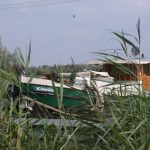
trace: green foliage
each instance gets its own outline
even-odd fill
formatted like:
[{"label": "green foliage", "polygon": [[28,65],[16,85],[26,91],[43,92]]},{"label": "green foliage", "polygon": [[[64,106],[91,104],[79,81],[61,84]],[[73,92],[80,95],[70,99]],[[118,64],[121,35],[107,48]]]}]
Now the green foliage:
[{"label": "green foliage", "polygon": [[0,37],[0,68],[2,69],[6,69],[4,70],[10,71],[13,65],[16,61],[16,53],[14,52],[15,53],[10,53],[6,47],[2,44],[2,41]]}]

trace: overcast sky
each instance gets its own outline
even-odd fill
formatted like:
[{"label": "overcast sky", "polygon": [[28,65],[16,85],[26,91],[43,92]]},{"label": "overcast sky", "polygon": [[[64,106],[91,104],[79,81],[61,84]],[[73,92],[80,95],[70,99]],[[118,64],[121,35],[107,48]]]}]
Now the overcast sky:
[{"label": "overcast sky", "polygon": [[103,49],[112,48],[117,48],[116,40],[110,40],[112,37],[111,31],[121,31],[122,29],[126,32],[132,34],[137,35],[136,29],[136,25],[139,15],[141,19],[141,27],[142,41],[141,46],[143,51],[147,57],[150,55],[150,0],[27,0],[0,0],[0,35],[2,39],[3,44],[12,52],[18,47],[22,48],[22,49],[26,54],[28,47],[29,42],[31,38],[32,46],[31,65],[46,65],[63,64],[67,64],[71,63],[71,57],[73,58],[75,63],[84,63],[89,60],[97,58],[91,52],[99,51]]}]

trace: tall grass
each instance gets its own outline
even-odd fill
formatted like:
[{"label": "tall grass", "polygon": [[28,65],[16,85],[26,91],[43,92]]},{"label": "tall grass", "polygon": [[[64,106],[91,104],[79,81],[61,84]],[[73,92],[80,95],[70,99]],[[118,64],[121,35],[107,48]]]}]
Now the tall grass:
[{"label": "tall grass", "polygon": [[[22,90],[20,80],[20,74],[19,76],[20,71],[23,71],[19,68],[23,68],[28,74],[28,67],[30,59],[31,46],[31,42],[29,46],[29,52],[25,59],[24,57],[21,49],[18,49],[18,51],[17,60],[18,64],[15,69],[10,73],[9,73],[4,69],[1,68],[0,73],[0,79],[2,83],[1,86],[0,96],[1,100],[0,102],[1,104],[1,112],[0,117],[1,121],[0,124],[1,128],[0,133],[0,149],[55,149],[67,149],[65,148],[74,149],[78,149],[77,147],[77,143],[76,138],[74,135],[78,130],[80,126],[78,126],[75,128],[70,126],[68,130],[66,122],[66,117],[64,116],[60,113],[60,117],[58,117],[62,120],[62,124],[60,124],[60,126],[51,125],[47,125],[47,123],[44,125],[37,126],[33,126],[30,122],[30,118],[28,118],[28,115],[30,115],[30,111],[24,111],[24,109],[21,104],[24,99],[25,98],[20,95],[14,99],[13,98],[11,94],[6,94],[8,85],[13,83],[14,84],[20,89],[20,93]],[[60,92],[58,97],[59,107],[60,110],[64,108],[62,108],[63,86],[63,82],[60,88]],[[18,119],[17,123],[14,122],[14,119]],[[36,114],[40,118],[42,119],[40,114]],[[19,104],[19,108],[18,110],[16,106]],[[73,119],[68,116],[67,119]],[[47,118],[47,116],[44,117]]]},{"label": "tall grass", "polygon": [[[1,68],[0,73],[0,81],[1,85],[0,89],[0,149],[19,149],[17,150],[28,149],[45,149],[49,150],[50,149],[54,150],[59,149],[64,150],[66,149],[71,150],[77,149],[92,150],[106,149],[110,150],[114,149],[135,150],[145,150],[150,149],[150,117],[149,119],[150,111],[150,102],[148,96],[147,98],[143,92],[138,95],[130,95],[126,97],[119,96],[113,93],[112,92],[113,96],[106,96],[104,103],[104,111],[102,112],[97,109],[87,107],[79,109],[80,108],[76,109],[77,116],[64,116],[63,114],[59,114],[60,118],[63,122],[62,126],[50,125],[46,124],[38,126],[33,126],[30,122],[28,117],[29,111],[25,112],[20,106],[19,113],[16,109],[16,102],[12,100],[11,96],[6,96],[7,87],[10,83],[14,83],[21,89],[19,78],[18,74],[13,71],[9,74],[5,68]],[[122,49],[128,57],[128,46],[138,46],[132,42],[125,36],[133,37],[139,45],[138,44],[140,50],[140,21],[138,21],[138,38],[122,32],[116,32],[112,33],[120,39],[118,39]],[[18,60],[20,65],[26,69],[26,72],[28,72],[28,67],[30,58],[31,46],[30,42],[29,53],[25,59],[20,49],[19,51]],[[77,126],[72,126],[68,127],[65,120],[70,120],[75,119],[79,122]],[[59,108],[63,109],[61,106],[63,94],[63,88],[61,85],[60,104]],[[22,119],[16,124],[11,120],[16,116]],[[117,66],[124,71],[133,74],[130,70],[121,66]],[[22,97],[18,97],[19,104],[21,103]],[[97,53],[99,54],[105,56],[101,53]],[[108,58],[107,61],[111,61]]]}]

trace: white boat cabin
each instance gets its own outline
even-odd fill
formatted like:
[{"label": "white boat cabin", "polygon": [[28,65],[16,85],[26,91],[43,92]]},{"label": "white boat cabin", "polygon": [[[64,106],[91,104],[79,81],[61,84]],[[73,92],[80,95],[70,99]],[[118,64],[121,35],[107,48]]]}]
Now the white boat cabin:
[{"label": "white boat cabin", "polygon": [[75,79],[74,80],[74,85],[72,85],[76,88],[80,88],[80,89],[84,88],[85,84],[88,84],[86,85],[91,86],[91,81],[94,81],[97,85],[99,87],[106,85],[107,85],[114,82],[114,78],[109,75],[108,72],[99,72],[90,70],[88,71],[82,72],[78,72],[76,75]]}]

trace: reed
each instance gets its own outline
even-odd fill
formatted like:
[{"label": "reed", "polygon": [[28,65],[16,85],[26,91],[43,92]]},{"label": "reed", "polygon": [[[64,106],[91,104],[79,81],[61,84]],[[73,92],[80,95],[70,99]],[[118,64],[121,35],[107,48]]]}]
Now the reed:
[{"label": "reed", "polygon": [[[119,96],[112,92],[111,94],[114,96],[104,96],[104,111],[99,111],[101,110],[95,108],[94,105],[90,105],[90,107],[80,108],[75,108],[77,109],[73,112],[79,115],[75,116],[66,116],[60,113],[57,117],[63,120],[64,124],[61,126],[50,125],[46,124],[38,126],[33,126],[30,122],[30,117],[29,119],[30,112],[25,110],[21,107],[22,97],[20,96],[16,99],[17,101],[15,103],[10,95],[6,95],[7,88],[9,84],[14,83],[21,89],[21,85],[19,81],[19,75],[15,72],[9,69],[9,74],[7,69],[1,66],[0,71],[0,81],[1,85],[0,89],[0,149],[16,149],[20,150],[25,149],[45,149],[49,150],[50,149],[54,150],[59,149],[63,150],[68,149],[68,150],[77,149],[93,150],[106,149],[110,150],[114,149],[125,149],[137,150],[150,149],[150,120],[149,116],[150,112],[150,102],[148,97],[143,93],[139,92],[139,95],[129,95],[125,97]],[[128,46],[134,46],[140,48],[140,19],[137,24],[138,34],[138,38],[129,34],[122,32],[112,32],[118,39],[122,49],[128,57]],[[25,58],[23,55],[21,49],[19,49],[18,58],[19,64],[25,68],[27,73],[30,60],[31,46],[31,42],[29,45],[29,53]],[[64,110],[62,105],[63,97],[63,86],[62,86],[58,97],[59,105],[59,110]],[[80,123],[75,127],[71,126],[67,128],[66,121],[72,119],[76,119]],[[123,71],[129,74],[134,74],[129,69],[117,64],[114,64]],[[106,54],[98,53],[96,54],[101,55],[107,59],[110,63],[114,63]],[[15,117],[20,118],[20,121],[16,124],[11,120]],[[125,36],[129,36],[134,38],[138,44],[132,42]],[[19,111],[15,109],[19,101]],[[42,117],[39,112],[39,118],[43,118]],[[110,57],[116,57],[115,55]],[[89,97],[89,98],[91,102],[91,97]],[[34,76],[33,74],[30,76]]]}]

